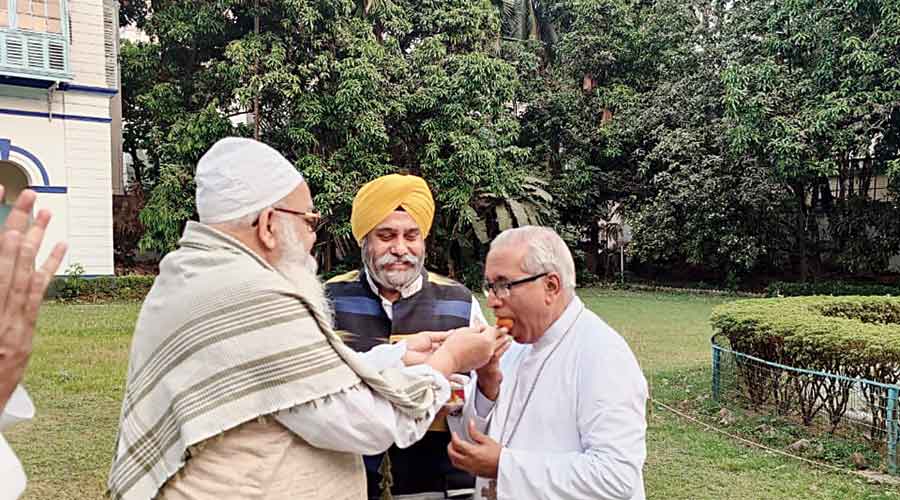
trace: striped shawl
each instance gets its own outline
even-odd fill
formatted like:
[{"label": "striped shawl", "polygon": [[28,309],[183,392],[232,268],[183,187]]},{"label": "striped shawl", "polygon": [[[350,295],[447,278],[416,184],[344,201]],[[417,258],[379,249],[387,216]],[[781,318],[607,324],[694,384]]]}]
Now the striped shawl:
[{"label": "striped shawl", "polygon": [[375,372],[338,338],[319,310],[306,300],[301,291],[240,242],[203,224],[190,222],[179,244],[180,248],[162,260],[160,274],[142,307],[133,339],[115,456],[108,483],[111,499],[152,499],[165,482],[183,466],[188,447],[263,415],[322,399],[362,383],[414,418],[423,418],[434,399],[431,377],[413,377],[393,369]]}]

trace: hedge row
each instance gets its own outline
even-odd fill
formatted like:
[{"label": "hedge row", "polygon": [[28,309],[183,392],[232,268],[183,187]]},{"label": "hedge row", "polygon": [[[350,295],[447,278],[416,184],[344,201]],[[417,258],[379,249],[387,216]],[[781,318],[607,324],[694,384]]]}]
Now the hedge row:
[{"label": "hedge row", "polygon": [[769,284],[766,289],[766,296],[774,297],[811,296],[820,295],[843,296],[900,296],[900,285],[896,285],[873,283],[858,283],[839,281],[795,282],[785,282],[777,281]]},{"label": "hedge row", "polygon": [[88,303],[99,302],[128,301],[143,300],[152,286],[156,276],[137,275],[115,276],[87,278],[77,275],[56,278],[50,288],[49,295],[59,300],[70,302],[84,302]]},{"label": "hedge row", "polygon": [[[900,380],[900,298],[848,296],[844,297],[828,297],[817,296],[774,299],[742,300],[718,306],[713,312],[712,323],[718,334],[727,338],[734,350],[786,365],[832,372],[837,371],[854,377],[863,376],[871,380],[893,384]],[[890,366],[891,370],[868,373],[856,373],[863,366]]]},{"label": "hedge row", "polygon": [[[716,332],[715,341],[721,345],[727,342],[732,350],[784,365],[892,385],[900,385],[900,298],[851,296],[841,297],[816,296],[771,299],[743,300],[721,305],[714,310],[711,321]],[[747,395],[753,404],[773,403],[783,413],[796,413],[809,425],[821,410],[827,414],[833,429],[838,426],[847,409],[854,382],[826,377],[802,375],[774,369],[761,370],[745,358],[738,358],[738,372]],[[873,419],[872,438],[883,436],[887,390],[867,383],[861,389]]]}]

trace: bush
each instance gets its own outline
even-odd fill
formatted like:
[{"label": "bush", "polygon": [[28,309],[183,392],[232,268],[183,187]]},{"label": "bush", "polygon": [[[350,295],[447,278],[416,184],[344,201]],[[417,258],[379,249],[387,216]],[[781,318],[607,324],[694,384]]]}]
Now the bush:
[{"label": "bush", "polygon": [[900,285],[890,285],[874,283],[856,283],[839,281],[801,282],[779,282],[771,282],[766,289],[766,294],[770,297],[810,296],[817,295],[846,296],[856,295],[863,296],[900,296]]},{"label": "bush", "polygon": [[86,303],[125,301],[138,301],[144,299],[152,286],[156,276],[135,275],[98,277],[94,278],[84,278],[78,269],[70,268],[67,276],[57,278],[51,286],[50,295],[67,302]]},{"label": "bush", "polygon": [[900,383],[900,298],[851,296],[843,297],[829,297],[815,296],[774,299],[742,300],[718,306],[713,312],[712,323],[718,334],[726,337],[734,350],[770,361],[797,367],[818,370],[892,384]]},{"label": "bush", "polygon": [[[810,297],[776,298],[737,301],[719,306],[714,310],[711,320],[717,336],[726,338],[732,350],[783,365],[856,379],[864,379],[891,385],[900,384],[900,298],[851,296],[841,297],[814,296]],[[750,401],[758,405],[770,400],[791,401],[806,424],[810,424],[820,410],[824,410],[835,428],[846,410],[852,381],[809,375],[792,378],[788,385],[782,376],[761,376],[739,357],[738,370]],[[866,384],[862,390],[873,417],[872,438],[882,433],[888,391],[882,387]]]}]

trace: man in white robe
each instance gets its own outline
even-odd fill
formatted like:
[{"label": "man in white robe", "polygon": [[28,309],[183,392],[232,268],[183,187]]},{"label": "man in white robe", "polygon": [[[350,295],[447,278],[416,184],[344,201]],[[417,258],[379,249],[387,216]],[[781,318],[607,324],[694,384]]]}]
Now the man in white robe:
[{"label": "man in white robe", "polygon": [[540,499],[641,500],[645,498],[642,471],[645,458],[647,384],[635,358],[624,339],[582,303],[575,293],[575,272],[572,256],[562,239],[549,228],[525,227],[504,232],[492,243],[485,267],[487,301],[497,317],[514,321],[510,331],[516,342],[499,361],[478,370],[478,381],[470,387],[462,415],[450,422],[455,435],[448,448],[453,464],[478,476],[475,498],[517,500]]}]

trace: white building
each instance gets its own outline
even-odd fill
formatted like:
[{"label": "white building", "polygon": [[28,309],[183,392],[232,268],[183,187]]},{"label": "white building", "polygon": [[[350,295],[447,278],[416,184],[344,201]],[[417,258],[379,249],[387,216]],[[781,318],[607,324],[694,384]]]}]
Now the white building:
[{"label": "white building", "polygon": [[121,190],[121,115],[118,94],[118,2],[114,0],[0,0],[0,181],[7,189],[6,200],[0,200],[0,220],[5,219],[11,203],[22,189],[29,187],[38,192],[36,210],[47,208],[55,214],[46,238],[45,252],[57,241],[67,241],[70,249],[61,270],[77,263],[83,266],[86,275],[109,275],[114,273],[112,194]]}]

